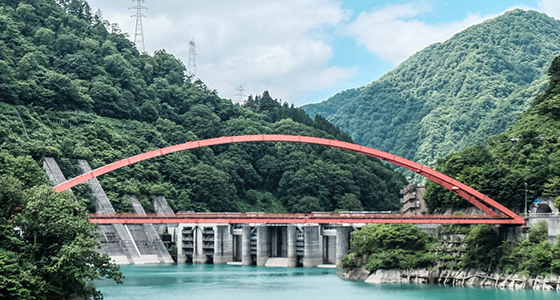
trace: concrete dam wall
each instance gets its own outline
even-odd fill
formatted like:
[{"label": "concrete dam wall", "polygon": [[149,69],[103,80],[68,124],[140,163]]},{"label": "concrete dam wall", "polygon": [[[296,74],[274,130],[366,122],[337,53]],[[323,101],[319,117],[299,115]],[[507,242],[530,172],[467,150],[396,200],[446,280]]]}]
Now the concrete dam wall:
[{"label": "concrete dam wall", "polygon": [[[99,240],[101,247],[98,252],[110,256],[115,263],[122,264],[166,263],[173,262],[159,235],[152,224],[113,224],[109,225],[103,224],[98,226],[100,236]],[[116,212],[96,177],[85,182],[91,187],[93,200],[95,201],[96,213],[112,214]],[[54,158],[45,158],[43,166],[49,178],[55,185],[66,181],[65,177]],[[137,199],[134,197],[129,197],[136,213],[141,214],[145,214],[144,210]],[[78,165],[83,173],[91,171],[91,168],[86,160],[78,160]]]},{"label": "concrete dam wall", "polygon": [[177,258],[178,263],[209,264],[230,264],[287,267],[301,266],[306,267],[335,267],[347,252],[349,248],[350,234],[355,228],[346,224],[331,224],[325,225],[308,223],[302,224],[219,224],[197,223],[181,223],[177,229],[176,244],[178,249]]}]

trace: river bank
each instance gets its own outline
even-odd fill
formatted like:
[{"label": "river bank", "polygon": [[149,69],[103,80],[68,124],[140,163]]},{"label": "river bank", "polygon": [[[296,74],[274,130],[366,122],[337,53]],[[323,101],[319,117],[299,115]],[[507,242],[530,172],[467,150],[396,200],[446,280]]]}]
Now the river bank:
[{"label": "river bank", "polygon": [[375,284],[384,283],[436,283],[447,284],[455,286],[471,286],[490,287],[519,290],[522,289],[545,290],[553,290],[560,291],[560,276],[545,277],[539,276],[535,278],[531,278],[523,275],[513,274],[487,273],[480,270],[471,269],[465,270],[448,270],[436,269],[431,271],[426,269],[410,270],[395,269],[383,270],[378,270],[371,274],[363,268],[346,269],[340,274],[340,278],[362,281]]}]

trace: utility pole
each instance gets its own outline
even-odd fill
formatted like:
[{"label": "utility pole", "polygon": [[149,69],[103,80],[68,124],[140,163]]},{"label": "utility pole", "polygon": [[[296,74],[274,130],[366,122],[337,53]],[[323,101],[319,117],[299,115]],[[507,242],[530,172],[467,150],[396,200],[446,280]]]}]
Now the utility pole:
[{"label": "utility pole", "polygon": [[527,209],[527,190],[528,192],[527,186],[528,188],[527,182],[524,182],[525,192],[525,199],[524,214],[527,214],[528,210]]},{"label": "utility pole", "polygon": [[235,91],[237,92],[234,96],[234,102],[241,104],[244,100],[245,102],[246,96],[244,93],[245,89],[240,85]]},{"label": "utility pole", "polygon": [[187,72],[188,76],[194,79],[196,75],[196,45],[193,37],[189,42],[189,52],[188,63]]},{"label": "utility pole", "polygon": [[137,48],[140,52],[145,52],[144,40],[142,23],[142,19],[146,17],[146,16],[142,14],[142,10],[148,10],[148,8],[141,5],[146,1],[144,0],[132,0],[132,2],[136,2],[135,6],[128,8],[131,9],[135,9],[136,13],[130,16],[133,18],[136,18],[136,25],[135,29],[134,42]]}]

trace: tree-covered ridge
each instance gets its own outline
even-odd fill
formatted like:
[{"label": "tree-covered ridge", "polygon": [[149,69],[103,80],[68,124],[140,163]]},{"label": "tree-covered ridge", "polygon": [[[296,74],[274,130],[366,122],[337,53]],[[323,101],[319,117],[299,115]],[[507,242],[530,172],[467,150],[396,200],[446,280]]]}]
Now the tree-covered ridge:
[{"label": "tree-covered ridge", "polygon": [[[295,211],[331,211],[336,209],[351,210],[383,210],[398,209],[398,192],[405,183],[404,178],[377,160],[365,156],[328,147],[286,143],[244,143],[210,147],[176,153],[142,162],[100,177],[100,181],[118,211],[130,211],[130,205],[125,194],[136,194],[144,205],[147,211],[153,211],[147,196],[154,194],[164,194],[173,209],[184,211],[270,211],[274,212]],[[39,107],[31,108],[0,103],[3,113],[0,117],[0,148],[9,150],[16,155],[31,155],[39,160],[45,156],[55,156],[67,177],[79,174],[75,161],[79,158],[87,159],[94,168],[150,150],[197,139],[197,135],[172,121],[160,118],[154,123],[103,118],[93,114],[46,111]],[[225,136],[248,134],[290,134],[334,138],[325,132],[285,118],[273,124],[265,120],[268,116],[237,107],[245,112],[243,116],[223,122],[222,132]],[[23,121],[23,125],[19,120],[18,113]]]},{"label": "tree-covered ridge", "polygon": [[368,85],[342,92],[321,103],[308,105],[303,107],[310,115],[321,114],[352,137],[355,142],[408,158],[431,166],[437,159],[470,145],[483,143],[487,137],[505,130],[515,122],[520,114],[529,107],[533,97],[546,87],[546,71],[551,61],[560,51],[560,22],[541,13],[516,9],[495,18],[470,27],[442,43],[436,43],[415,54],[390,72]]},{"label": "tree-covered ridge", "polygon": [[[143,152],[188,141],[223,136],[254,134],[294,134],[352,141],[322,117],[310,118],[304,111],[271,98],[268,92],[248,99],[244,105],[237,105],[219,96],[198,79],[194,82],[185,76],[185,67],[179,60],[162,50],[150,55],[140,54],[123,34],[108,31],[108,23],[97,14],[92,17],[86,2],[78,0],[66,1],[41,0],[3,2],[0,8],[0,111],[0,147],[15,156],[29,155],[39,162],[45,156],[55,156],[67,177],[78,175],[75,159],[87,159],[94,168]],[[377,160],[365,156],[320,146],[282,143],[248,143],[226,145],[181,152],[143,162],[102,176],[100,180],[117,211],[131,211],[131,206],[125,195],[136,194],[147,211],[153,211],[148,196],[155,194],[164,194],[175,211],[245,211],[296,212],[344,210],[390,210],[399,208],[398,192],[405,183],[405,179]],[[79,198],[88,198],[87,188],[79,187],[75,192]]]},{"label": "tree-covered ridge", "polygon": [[[560,130],[560,57],[555,57],[549,69],[549,84],[546,90],[540,94],[534,99],[532,107],[522,114],[517,122],[505,132],[488,138],[486,146],[472,146],[460,152],[450,154],[437,162],[437,169],[442,172],[467,184],[512,209],[523,212],[524,202],[524,183],[528,183],[528,201],[532,200],[543,195],[555,197],[560,196],[560,146],[559,142]],[[434,183],[428,183],[425,198],[430,209],[435,210],[445,207],[459,207],[467,205],[463,200],[444,191]]]},{"label": "tree-covered ridge", "polygon": [[63,7],[52,0],[33,1],[3,1],[0,12],[0,45],[1,95],[4,102],[16,104],[33,104],[48,109],[93,112],[103,116],[150,121],[154,121],[161,116],[175,121],[187,118],[183,115],[193,105],[184,99],[205,98],[210,105],[221,106],[220,99],[200,82],[194,83],[187,81],[182,63],[163,50],[157,51],[154,55],[140,54],[128,39],[116,29],[113,34],[108,32],[109,23],[98,15],[92,16],[86,2],[81,0],[59,1]]}]

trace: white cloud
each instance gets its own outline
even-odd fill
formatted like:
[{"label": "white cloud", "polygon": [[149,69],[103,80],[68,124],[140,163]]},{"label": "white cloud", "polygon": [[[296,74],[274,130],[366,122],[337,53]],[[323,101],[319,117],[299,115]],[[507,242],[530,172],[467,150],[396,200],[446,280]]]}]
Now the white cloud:
[{"label": "white cloud", "polygon": [[553,17],[557,19],[560,19],[560,1],[556,0],[541,0],[538,5],[539,6],[539,10],[547,14],[548,15]]},{"label": "white cloud", "polygon": [[[328,65],[334,54],[330,45],[332,37],[331,33],[349,17],[348,12],[341,9],[339,0],[271,0],[263,1],[241,0],[186,1],[182,0],[148,0],[143,4],[150,9],[144,13],[150,17],[143,20],[146,51],[150,52],[164,48],[187,64],[188,60],[188,40],[194,37],[197,47],[197,74],[209,87],[217,89],[221,96],[227,98],[233,97],[236,88],[241,84],[246,89],[246,93],[259,94],[267,88],[273,96],[299,105],[309,93],[331,87],[357,74],[356,68],[342,68]],[[115,7],[113,1],[103,0],[89,0],[90,4],[94,10],[101,6],[105,18],[113,22],[117,22],[133,39],[135,22],[129,16],[134,12],[125,10],[129,5],[120,3],[120,9]],[[102,7],[109,8],[113,11],[105,11]]]},{"label": "white cloud", "polygon": [[432,25],[415,19],[421,14],[427,12],[431,9],[427,2],[414,2],[409,4],[399,5],[391,5],[384,8],[369,12],[363,12],[351,23],[346,27],[346,32],[354,37],[358,43],[363,45],[372,53],[385,60],[398,64],[416,52],[433,43],[443,41],[470,26],[495,16],[481,16],[477,14],[470,14],[464,19],[460,21]]}]

